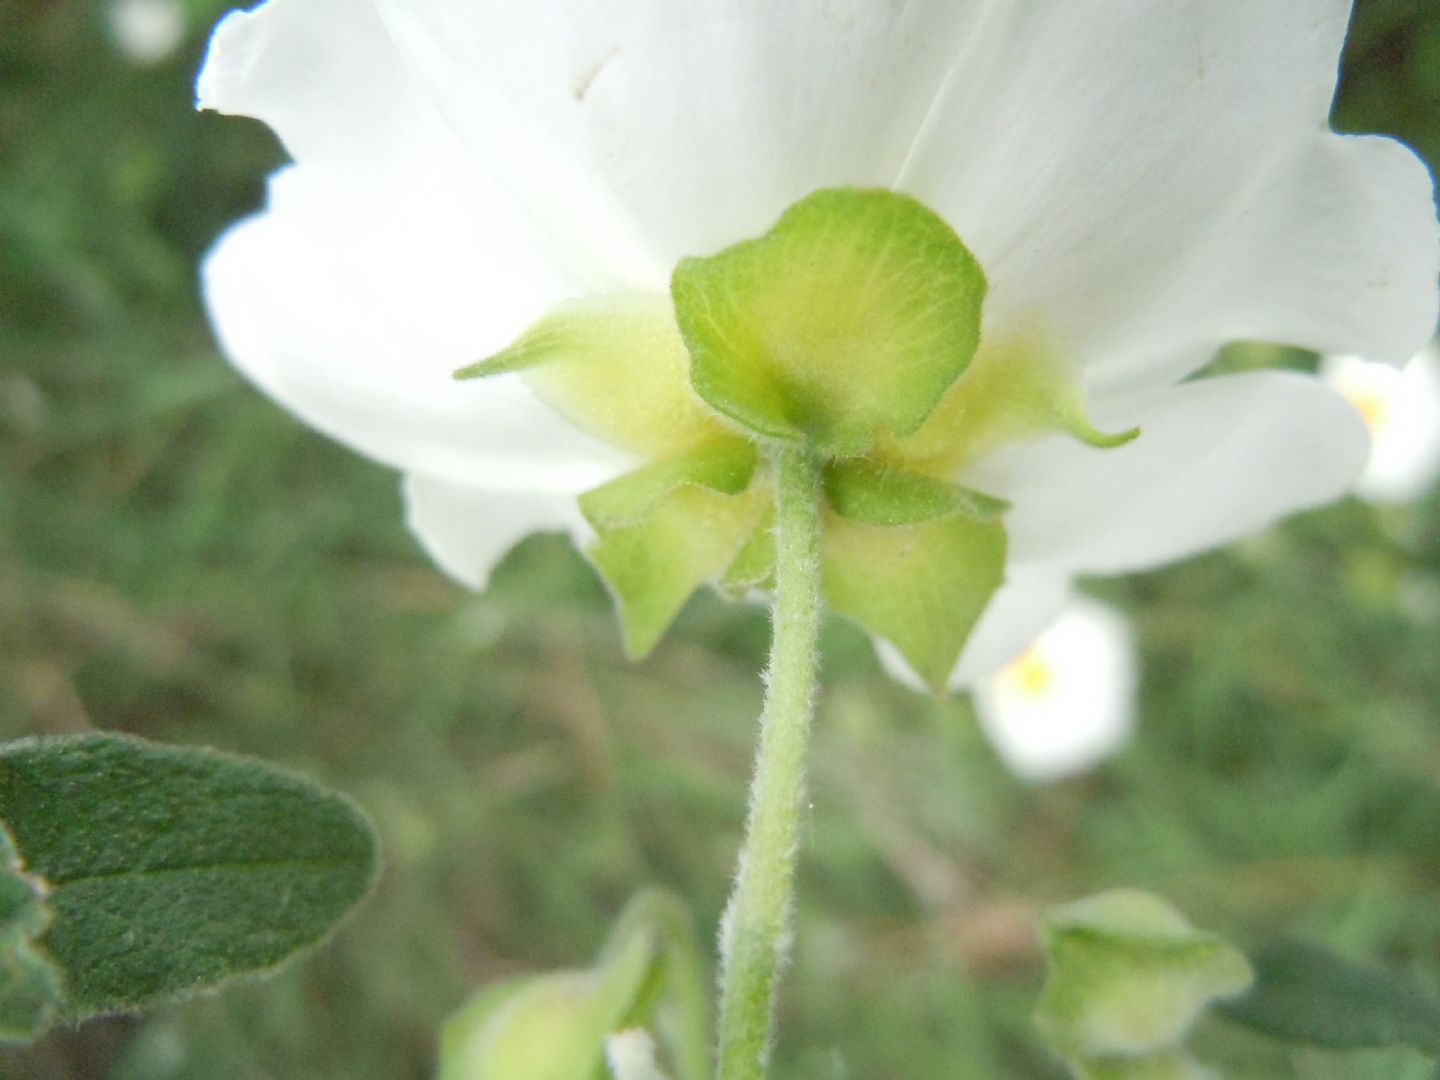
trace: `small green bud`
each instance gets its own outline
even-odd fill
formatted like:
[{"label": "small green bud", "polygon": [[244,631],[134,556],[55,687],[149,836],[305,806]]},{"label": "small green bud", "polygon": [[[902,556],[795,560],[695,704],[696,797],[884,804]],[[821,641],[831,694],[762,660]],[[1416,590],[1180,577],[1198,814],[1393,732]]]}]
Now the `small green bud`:
[{"label": "small green bud", "polygon": [[1113,890],[1048,912],[1042,923],[1042,937],[1051,964],[1035,1019],[1048,1043],[1066,1060],[1090,1064],[1118,1057],[1146,1057],[1176,1048],[1198,1016],[1215,1000],[1240,993],[1250,985],[1253,975],[1245,957],[1222,939],[1196,929],[1162,899],[1136,890]]},{"label": "small green bud", "polygon": [[606,1042],[614,1033],[642,1028],[653,1030],[675,1067],[677,1080],[705,1080],[709,1049],[703,976],[688,917],[679,904],[663,893],[648,892],[636,897],[621,915],[594,968],[519,977],[482,990],[446,1023],[441,1036],[440,1080],[606,1080]]}]

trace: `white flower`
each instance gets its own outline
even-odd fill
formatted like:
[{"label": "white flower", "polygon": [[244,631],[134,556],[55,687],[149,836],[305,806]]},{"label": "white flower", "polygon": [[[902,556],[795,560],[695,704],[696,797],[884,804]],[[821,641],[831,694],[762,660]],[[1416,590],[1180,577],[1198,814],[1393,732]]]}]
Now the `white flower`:
[{"label": "white flower", "polygon": [[1018,776],[1037,781],[1056,779],[1088,770],[1122,747],[1133,732],[1135,718],[1136,666],[1134,644],[1127,621],[1110,607],[1080,596],[1070,601],[1058,616],[1018,657],[984,679],[974,689],[979,723],[1003,759]]},{"label": "white flower", "polygon": [[110,35],[118,50],[132,63],[142,66],[158,64],[172,56],[183,41],[186,27],[184,10],[179,0],[110,0],[107,11]]},{"label": "white flower", "polygon": [[454,576],[479,586],[503,552],[530,531],[580,529],[574,496],[630,468],[633,459],[567,425],[512,374],[457,386],[452,370],[502,349],[552,304],[575,296],[665,291],[675,262],[763,233],[787,206],[821,186],[889,186],[912,194],[948,220],[988,274],[984,342],[1039,334],[1076,366],[1097,427],[1144,430],[1133,444],[1102,452],[1060,436],[1004,446],[966,467],[957,481],[1010,500],[1008,574],[962,656],[954,681],[965,683],[1011,658],[1060,610],[1072,574],[1124,572],[1180,558],[1341,494],[1365,461],[1365,429],[1341,398],[1312,377],[1269,371],[1182,383],[1230,339],[1261,339],[1396,360],[1412,355],[1436,324],[1437,235],[1430,177],[1411,151],[1388,139],[1332,135],[1327,125],[1349,0],[1004,0],[739,0],[681,3],[658,0],[275,0],[220,24],[198,85],[201,106],[260,117],[277,131],[297,163],[272,178],[267,209],[225,234],[204,266],[205,297],[226,352],[257,384],[319,429],[404,472],[409,521],[428,551]]},{"label": "white flower", "polygon": [[1440,474],[1440,348],[1432,343],[1410,360],[1401,370],[1354,356],[1328,356],[1322,359],[1321,372],[1324,379],[1355,405],[1368,426],[1372,442],[1368,462],[1354,489],[1366,499],[1384,502],[1405,502],[1425,494]]}]

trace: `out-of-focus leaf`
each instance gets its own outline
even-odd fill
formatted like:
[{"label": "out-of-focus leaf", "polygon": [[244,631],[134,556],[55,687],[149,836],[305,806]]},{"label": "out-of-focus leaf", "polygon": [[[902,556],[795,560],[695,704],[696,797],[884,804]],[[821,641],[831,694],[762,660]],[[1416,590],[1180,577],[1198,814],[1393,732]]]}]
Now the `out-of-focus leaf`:
[{"label": "out-of-focus leaf", "polygon": [[1255,957],[1256,981],[1249,993],[1220,1007],[1227,1017],[1279,1040],[1342,1049],[1354,1049],[1406,1045],[1440,1056],[1440,1003],[1404,973],[1355,963],[1317,945],[1296,941],[1284,941],[1271,946]]}]

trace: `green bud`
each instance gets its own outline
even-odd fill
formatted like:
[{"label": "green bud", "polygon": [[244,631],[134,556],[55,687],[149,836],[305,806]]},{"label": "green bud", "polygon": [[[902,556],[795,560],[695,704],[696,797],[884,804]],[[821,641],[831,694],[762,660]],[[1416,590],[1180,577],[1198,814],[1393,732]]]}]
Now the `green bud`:
[{"label": "green bud", "polygon": [[1197,1017],[1215,1000],[1243,992],[1252,982],[1251,967],[1243,955],[1219,937],[1197,930],[1163,899],[1135,890],[1114,890],[1050,911],[1042,921],[1042,938],[1051,964],[1035,1019],[1050,1046],[1072,1063],[1160,1054],[1177,1047]]},{"label": "green bud", "polygon": [[652,1027],[676,1068],[677,1080],[703,1080],[709,1067],[704,981],[687,914],[666,894],[651,892],[639,895],[621,915],[594,968],[520,977],[484,989],[448,1020],[441,1034],[440,1080],[606,1080],[606,1040],[616,1032]]}]

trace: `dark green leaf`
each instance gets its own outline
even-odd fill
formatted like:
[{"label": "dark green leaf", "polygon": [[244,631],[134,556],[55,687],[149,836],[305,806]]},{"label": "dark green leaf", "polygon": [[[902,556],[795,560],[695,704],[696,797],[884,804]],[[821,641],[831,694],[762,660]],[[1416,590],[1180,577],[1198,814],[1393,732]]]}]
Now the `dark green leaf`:
[{"label": "dark green leaf", "polygon": [[376,853],[370,828],[349,801],[259,762],[197,749],[167,747],[116,734],[25,740],[0,746],[0,820],[8,824],[27,869],[47,882],[53,921],[40,943],[65,974],[69,1011],[78,1016],[130,1007],[203,989],[233,975],[265,969],[321,938],[368,889],[375,873]]},{"label": "dark green leaf", "polygon": [[1408,1045],[1431,1054],[1440,1054],[1440,1002],[1402,972],[1355,963],[1319,946],[1297,941],[1282,941],[1263,951],[1254,960],[1258,979],[1250,993],[1221,1007],[1227,1017],[1276,1039],[1293,1043],[1305,1043],[1336,1049],[1353,1049]]}]

